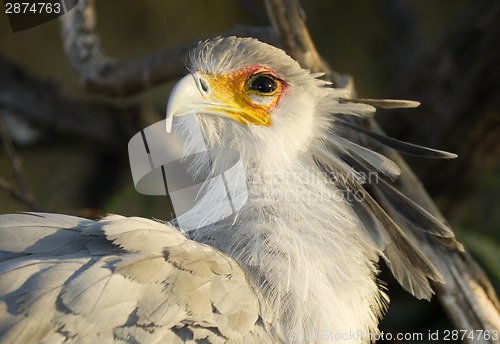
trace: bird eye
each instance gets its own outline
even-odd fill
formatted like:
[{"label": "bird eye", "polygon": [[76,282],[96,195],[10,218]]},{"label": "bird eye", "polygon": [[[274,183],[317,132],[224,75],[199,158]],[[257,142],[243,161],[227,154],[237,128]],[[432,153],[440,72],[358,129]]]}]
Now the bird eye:
[{"label": "bird eye", "polygon": [[278,89],[278,85],[275,79],[271,76],[263,74],[258,74],[249,80],[248,85],[248,89],[262,95],[273,94]]}]

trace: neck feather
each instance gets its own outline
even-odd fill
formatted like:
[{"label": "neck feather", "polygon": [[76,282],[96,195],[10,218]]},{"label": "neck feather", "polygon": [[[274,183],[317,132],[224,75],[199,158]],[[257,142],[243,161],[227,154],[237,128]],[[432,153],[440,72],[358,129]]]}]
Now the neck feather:
[{"label": "neck feather", "polygon": [[[228,221],[224,221],[193,235],[193,239],[215,246],[238,261],[258,288],[275,314],[275,319],[281,319],[275,330],[288,340],[310,333],[328,333],[339,336],[345,333],[376,331],[377,324],[384,301],[375,278],[376,268],[365,253],[369,250],[357,234],[359,230],[357,217],[309,160],[297,158],[293,161],[272,162],[255,160],[245,165],[249,197],[247,203]],[[361,343],[366,341],[360,340],[351,343]]]}]

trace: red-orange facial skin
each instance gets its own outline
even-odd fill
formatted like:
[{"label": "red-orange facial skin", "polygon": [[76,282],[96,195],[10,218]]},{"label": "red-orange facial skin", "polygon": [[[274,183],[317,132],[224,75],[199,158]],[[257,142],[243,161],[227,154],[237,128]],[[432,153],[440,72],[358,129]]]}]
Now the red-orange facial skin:
[{"label": "red-orange facial skin", "polygon": [[[265,67],[259,66],[248,67],[221,75],[204,75],[211,86],[213,96],[218,102],[231,109],[228,113],[234,120],[246,126],[250,124],[267,126],[271,125],[270,113],[279,103],[282,96],[288,89],[288,85],[283,81],[277,77],[277,75]],[[257,91],[249,89],[249,81],[257,75],[265,75],[270,77],[276,82],[277,88],[271,93],[260,93]],[[252,101],[250,97],[251,93],[264,98],[269,97],[269,103],[263,104],[258,104]]]}]

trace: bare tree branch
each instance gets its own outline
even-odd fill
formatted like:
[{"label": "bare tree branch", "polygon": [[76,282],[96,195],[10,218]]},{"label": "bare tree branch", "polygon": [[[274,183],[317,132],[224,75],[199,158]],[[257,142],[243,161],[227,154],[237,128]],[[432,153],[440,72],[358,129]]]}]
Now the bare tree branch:
[{"label": "bare tree branch", "polygon": [[37,127],[42,128],[47,132],[74,138],[79,138],[86,142],[99,145],[101,150],[112,150],[121,149],[135,132],[140,129],[140,125],[137,121],[139,110],[131,107],[116,108],[112,106],[85,104],[70,100],[60,94],[53,84],[33,78],[20,67],[7,60],[0,55],[0,99],[0,106],[8,109],[20,117]]},{"label": "bare tree branch", "polygon": [[6,152],[16,179],[19,185],[21,190],[26,197],[34,201],[34,197],[27,183],[22,166],[21,161],[19,157],[16,152],[9,135],[5,127],[4,123],[0,119],[0,140]]},{"label": "bare tree branch", "polygon": [[305,23],[305,14],[303,10],[299,5],[298,0],[294,0],[285,2],[281,0],[266,0],[265,3],[270,20],[277,35],[282,48],[287,52],[304,67],[309,69],[313,72],[326,73],[329,80],[333,83],[334,87],[347,88],[354,92],[354,87],[352,79],[349,75],[343,75],[334,71],[329,67],[327,62],[321,58],[310,36]]},{"label": "bare tree branch", "polygon": [[[446,280],[444,285],[434,284],[434,288],[438,291],[437,295],[456,328],[462,330],[498,330],[500,326],[500,309],[497,297],[491,284],[484,273],[468,253],[449,249],[431,242],[423,242],[420,246],[427,256],[438,265]],[[331,73],[327,66],[323,63],[316,50],[306,27],[303,12],[297,0],[266,0],[266,4],[271,21],[284,48],[304,66],[315,72]],[[413,200],[439,219],[446,221],[400,154],[384,148],[383,153],[397,163],[402,172],[397,181],[398,188]],[[499,343],[492,338],[477,340],[477,336],[472,342],[468,337],[463,340],[467,343]],[[373,120],[373,130],[380,133],[384,133]],[[413,240],[422,242],[422,238],[412,238]],[[335,81],[336,76],[327,75]]]},{"label": "bare tree branch", "polygon": [[2,178],[0,176],[0,188],[9,193],[13,197],[19,200],[27,206],[30,210],[43,211],[43,208],[37,203],[33,194],[27,183],[19,156],[17,154],[3,122],[0,120],[0,140],[5,150],[15,177],[19,186],[19,190]]},{"label": "bare tree branch", "polygon": [[[81,0],[74,9],[61,17],[61,23],[66,54],[74,71],[83,87],[91,92],[115,96],[129,96],[171,79],[177,79],[185,73],[185,63],[188,52],[196,46],[197,42],[187,43],[135,61],[125,62],[118,61],[106,55],[103,51],[97,29],[97,21],[93,0]],[[275,38],[271,28],[256,28],[237,26],[234,30],[220,35],[253,36],[267,42],[274,42]]]},{"label": "bare tree branch", "polygon": [[18,200],[28,207],[28,209],[35,211],[44,211],[46,210],[37,203],[30,199],[26,197],[26,195],[21,192],[11,184],[1,177],[0,178],[0,188],[9,194],[14,198]]}]

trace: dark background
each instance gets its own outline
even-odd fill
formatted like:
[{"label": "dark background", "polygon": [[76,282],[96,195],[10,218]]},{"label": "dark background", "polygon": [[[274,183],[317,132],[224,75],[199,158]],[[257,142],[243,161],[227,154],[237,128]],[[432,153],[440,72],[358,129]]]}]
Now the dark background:
[{"label": "dark background", "polygon": [[[500,284],[500,209],[498,200],[500,188],[499,101],[499,58],[500,31],[491,16],[500,22],[498,2],[465,0],[426,0],[338,1],[302,1],[312,37],[320,53],[336,71],[353,75],[359,97],[372,98],[382,97],[415,99],[422,102],[421,108],[409,111],[379,112],[377,119],[389,134],[412,142],[457,152],[458,160],[435,163],[412,158],[408,159],[466,246],[485,269],[498,291]],[[128,165],[126,139],[121,147],[109,149],[64,132],[30,124],[0,101],[0,119],[6,123],[22,161],[27,180],[38,204],[49,211],[92,217],[107,213],[153,217],[168,220],[170,214],[165,199],[140,195],[134,189]],[[106,53],[120,60],[133,60],[186,42],[195,41],[231,30],[235,24],[258,26],[269,25],[263,4],[258,1],[159,1],[97,0],[98,30]],[[142,124],[152,123],[162,119],[169,93],[175,80],[128,98],[112,98],[87,92],[79,85],[67,64],[57,20],[21,32],[11,33],[6,15],[0,13],[0,55],[7,59],[0,64],[15,64],[31,78],[45,83],[66,98],[77,104],[110,107],[127,122],[139,115]],[[381,326],[383,331],[423,333],[425,339],[429,331],[452,329],[436,300],[429,303],[414,299],[391,280],[390,274],[382,272],[381,279],[388,281],[391,307]],[[29,209],[0,189],[0,214]],[[0,177],[16,185],[9,161],[2,149],[0,153]],[[0,72],[0,96],[10,81]]]}]

